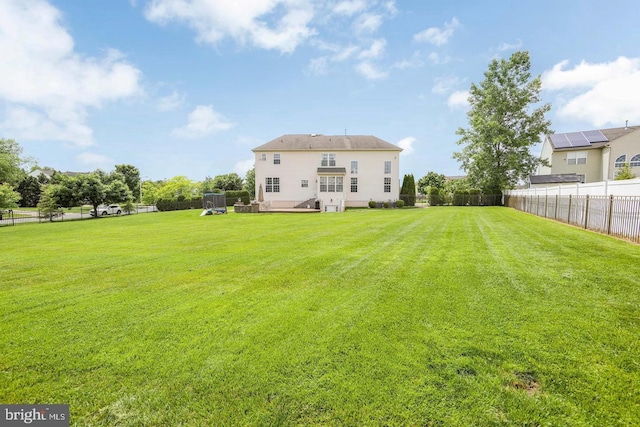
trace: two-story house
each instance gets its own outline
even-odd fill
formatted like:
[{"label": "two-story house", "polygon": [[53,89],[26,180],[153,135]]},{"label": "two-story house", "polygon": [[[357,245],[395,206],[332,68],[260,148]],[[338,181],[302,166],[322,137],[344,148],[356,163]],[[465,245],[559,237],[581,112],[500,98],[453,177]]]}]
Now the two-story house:
[{"label": "two-story house", "polygon": [[396,201],[399,196],[399,160],[401,148],[374,136],[349,135],[294,134],[284,135],[253,149],[255,160],[256,193],[264,205],[274,209],[281,208],[309,207],[325,211],[342,211],[347,207],[367,207],[369,201]]},{"label": "two-story house", "polygon": [[640,176],[640,126],[626,126],[624,127],[566,133],[551,134],[546,136],[541,153],[541,157],[549,161],[551,167],[541,167],[535,180],[532,176],[532,183],[544,184],[547,176],[548,185],[566,181],[563,178],[578,177],[572,180],[586,183],[610,180],[614,179],[617,170],[628,162],[632,168],[633,173]]}]

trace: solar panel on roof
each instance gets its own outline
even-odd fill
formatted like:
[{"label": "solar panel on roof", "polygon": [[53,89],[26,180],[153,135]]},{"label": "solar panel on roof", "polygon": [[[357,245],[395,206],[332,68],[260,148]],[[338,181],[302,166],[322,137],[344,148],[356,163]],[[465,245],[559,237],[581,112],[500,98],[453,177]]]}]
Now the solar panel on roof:
[{"label": "solar panel on roof", "polygon": [[582,133],[583,132],[572,132],[566,134],[569,141],[572,147],[579,147],[590,146],[590,142],[587,139]]},{"label": "solar panel on roof", "polygon": [[584,135],[590,143],[605,142],[609,141],[608,140],[600,130],[590,130],[592,131],[587,131],[583,132]]},{"label": "solar panel on roof", "polygon": [[552,143],[555,148],[567,148],[571,147],[571,145],[565,134],[551,134],[550,137]]}]

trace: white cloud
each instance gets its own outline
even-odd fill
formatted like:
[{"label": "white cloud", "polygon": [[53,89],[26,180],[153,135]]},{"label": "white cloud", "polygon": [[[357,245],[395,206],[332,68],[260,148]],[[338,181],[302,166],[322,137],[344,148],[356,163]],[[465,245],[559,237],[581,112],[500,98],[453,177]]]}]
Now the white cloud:
[{"label": "white cloud", "polygon": [[356,66],[356,70],[368,80],[376,80],[386,78],[388,75],[388,73],[383,71],[378,70],[374,65],[367,61],[363,61]]},{"label": "white cloud", "polygon": [[383,20],[383,16],[378,14],[364,13],[354,22],[354,28],[357,34],[369,33],[373,33],[377,31],[382,24]]},{"label": "white cloud", "polygon": [[456,91],[451,94],[448,98],[447,103],[450,109],[465,109],[469,107],[468,99],[471,94],[467,91]]},{"label": "white cloud", "polygon": [[422,67],[424,64],[423,54],[419,51],[415,51],[410,59],[404,59],[395,63],[392,68],[401,69],[411,68],[418,67]]},{"label": "white cloud", "polygon": [[255,159],[251,158],[252,159],[248,159],[237,162],[234,166],[233,171],[243,178],[247,175],[245,174],[254,167]]},{"label": "white cloud", "polygon": [[400,154],[404,156],[409,155],[414,152],[414,144],[417,140],[415,137],[411,136],[404,138],[397,143],[396,145],[403,149],[402,153]]},{"label": "white cloud", "polygon": [[88,152],[84,152],[76,156],[78,163],[92,170],[99,169],[107,170],[111,168],[114,164],[114,160],[107,156],[102,155]]},{"label": "white cloud", "polygon": [[177,92],[173,91],[171,95],[165,96],[160,98],[157,105],[157,109],[164,112],[168,111],[172,111],[178,108],[184,104],[185,100],[185,95]]},{"label": "white cloud", "polygon": [[3,0],[0,10],[0,52],[4,53],[0,66],[0,98],[6,102],[7,117],[1,125],[3,130],[16,138],[35,139],[66,140],[82,147],[93,144],[92,131],[86,124],[89,108],[100,108],[103,103],[133,96],[142,92],[139,85],[140,71],[123,60],[123,55],[116,50],[108,50],[103,58],[84,57],[75,52],[73,39],[62,25],[60,12],[44,0]]},{"label": "white cloud", "polygon": [[414,40],[420,42],[427,42],[437,46],[440,46],[446,44],[455,31],[460,25],[458,19],[454,17],[450,22],[444,24],[443,28],[435,27],[431,27],[421,32],[414,35]]},{"label": "white cloud", "polygon": [[184,22],[196,32],[198,41],[211,44],[215,44],[226,38],[230,38],[241,44],[249,43],[261,48],[278,50],[283,53],[291,53],[302,43],[317,32],[309,26],[314,15],[313,6],[309,1],[279,0],[257,0],[232,2],[224,0],[152,0],[146,9],[145,16],[150,21],[162,24],[173,21]]},{"label": "white cloud", "polygon": [[450,93],[454,88],[460,84],[460,78],[453,76],[447,76],[443,77],[435,78],[435,84],[432,89],[432,93],[443,94]]},{"label": "white cloud", "polygon": [[335,14],[342,15],[351,16],[357,13],[361,12],[367,8],[367,3],[363,0],[353,0],[349,1],[341,1],[332,7],[332,12]]},{"label": "white cloud", "polygon": [[554,65],[551,70],[545,71],[542,76],[544,90],[554,91],[558,92],[559,106],[557,114],[561,117],[589,122],[594,126],[601,127],[606,125],[621,126],[626,119],[632,122],[640,122],[640,104],[637,96],[640,91],[640,58],[620,57],[612,62],[591,64],[583,61],[572,69],[564,69],[569,64],[566,60]]},{"label": "white cloud", "polygon": [[172,131],[172,135],[179,138],[192,139],[201,138],[215,133],[222,130],[226,130],[231,128],[236,125],[229,121],[219,113],[215,111],[211,105],[205,106],[200,105],[196,107],[188,116],[188,122],[185,126],[177,128]]},{"label": "white cloud", "polygon": [[449,56],[445,55],[443,56],[436,52],[433,52],[428,55],[429,60],[430,60],[435,64],[439,65],[448,63],[451,59]]},{"label": "white cloud", "polygon": [[311,75],[317,76],[322,75],[326,75],[329,70],[329,58],[325,56],[321,57],[315,58],[310,59],[308,66],[307,64],[306,72]]},{"label": "white cloud", "polygon": [[373,59],[380,58],[384,53],[386,45],[386,39],[378,39],[373,41],[369,49],[362,51],[358,56],[359,59]]},{"label": "white cloud", "polygon": [[524,45],[523,44],[522,40],[518,39],[516,43],[513,44],[505,43],[500,44],[497,49],[499,51],[516,50],[522,47]]},{"label": "white cloud", "polygon": [[384,8],[387,9],[388,12],[391,16],[395,16],[397,13],[397,9],[395,5],[395,0],[390,0],[392,1],[389,1],[384,4]]}]

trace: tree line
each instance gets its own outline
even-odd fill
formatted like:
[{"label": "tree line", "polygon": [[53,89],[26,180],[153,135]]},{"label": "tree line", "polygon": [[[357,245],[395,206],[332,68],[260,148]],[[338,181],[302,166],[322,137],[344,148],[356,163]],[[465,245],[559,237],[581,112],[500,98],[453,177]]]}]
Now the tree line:
[{"label": "tree line", "polygon": [[120,203],[124,211],[132,211],[135,201],[153,206],[158,200],[177,201],[201,197],[203,193],[209,191],[248,190],[254,198],[255,178],[255,169],[250,170],[243,180],[236,172],[213,177],[207,177],[201,182],[191,180],[184,176],[177,176],[167,180],[141,180],[139,169],[129,164],[115,165],[114,171],[106,172],[99,169],[89,173],[72,174],[55,171],[49,176],[42,173],[36,176],[29,172],[40,170],[31,158],[23,156],[21,147],[15,140],[0,138],[0,210],[22,207],[36,207],[46,216],[54,215],[62,209],[82,205],[91,205],[95,211],[102,204]]}]

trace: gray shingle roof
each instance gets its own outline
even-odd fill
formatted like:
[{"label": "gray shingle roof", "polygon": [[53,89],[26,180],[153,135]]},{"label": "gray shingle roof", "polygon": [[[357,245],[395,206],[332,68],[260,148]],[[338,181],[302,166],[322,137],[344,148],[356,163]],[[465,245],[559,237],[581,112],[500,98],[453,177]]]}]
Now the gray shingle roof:
[{"label": "gray shingle roof", "polygon": [[284,135],[253,149],[252,151],[298,151],[302,150],[319,151],[363,150],[396,151],[402,151],[401,148],[374,136],[368,135],[346,135],[296,134]]},{"label": "gray shingle roof", "polygon": [[580,183],[584,181],[584,177],[580,175],[569,173],[571,174],[560,174],[538,175],[531,175],[529,178],[531,184],[547,184],[558,183],[556,184],[565,183]]}]

